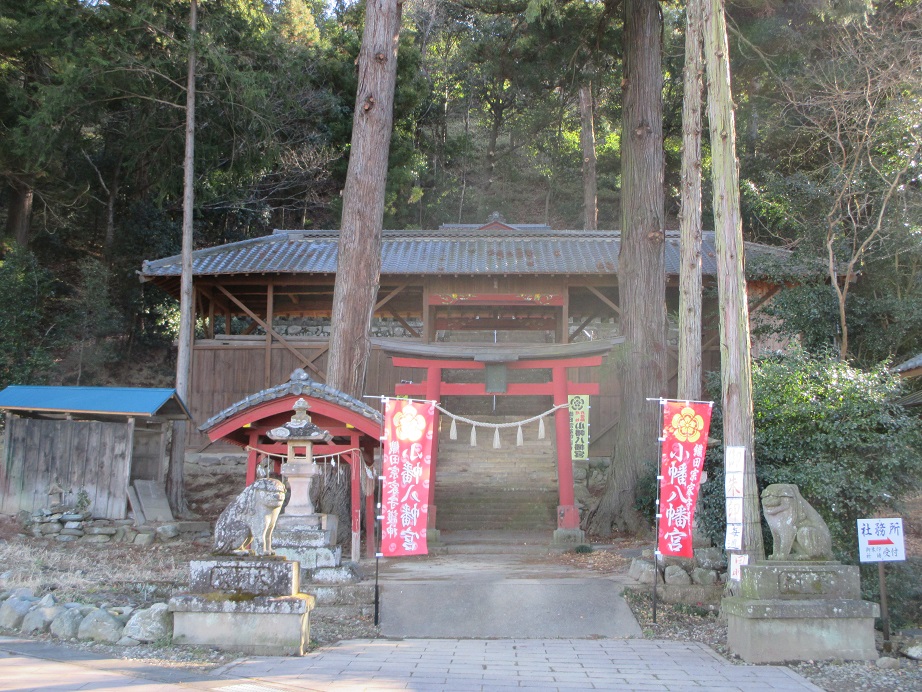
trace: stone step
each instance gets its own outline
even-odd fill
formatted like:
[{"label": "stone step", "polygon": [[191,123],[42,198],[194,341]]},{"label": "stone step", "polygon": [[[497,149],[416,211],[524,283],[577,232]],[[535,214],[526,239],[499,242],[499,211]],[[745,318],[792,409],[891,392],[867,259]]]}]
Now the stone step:
[{"label": "stone step", "polygon": [[315,597],[317,606],[345,606],[372,603],[374,598],[374,585],[371,581],[351,584],[331,584],[301,583],[301,590]]},{"label": "stone step", "polygon": [[[441,530],[528,530],[551,528],[556,524],[556,509],[558,501],[557,467],[552,421],[545,421],[546,438],[542,440],[537,439],[537,423],[523,427],[524,445],[516,446],[516,427],[500,429],[501,448],[492,448],[494,430],[483,427],[477,429],[477,447],[470,446],[470,425],[458,423],[458,440],[449,440],[447,432],[450,421],[443,421],[436,484],[437,527]],[[480,422],[501,424],[521,420],[515,416],[478,417]]]},{"label": "stone step", "polygon": [[374,611],[373,597],[369,603],[345,605],[316,605],[311,612],[311,618],[315,619],[327,619],[340,621],[346,618],[366,617],[365,618],[373,617]]}]

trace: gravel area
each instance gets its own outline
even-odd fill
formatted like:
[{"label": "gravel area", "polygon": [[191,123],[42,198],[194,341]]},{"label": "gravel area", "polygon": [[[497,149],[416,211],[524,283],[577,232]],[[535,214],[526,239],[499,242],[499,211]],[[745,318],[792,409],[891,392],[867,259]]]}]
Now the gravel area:
[{"label": "gravel area", "polygon": [[[884,665],[895,665],[892,669],[881,667],[878,662],[811,661],[790,663],[789,667],[820,687],[831,692],[859,691],[876,692],[906,692],[922,690],[922,663],[895,654],[885,657]],[[625,590],[625,597],[640,625],[645,638],[701,642],[710,646],[734,665],[749,665],[730,652],[727,645],[727,627],[719,618],[715,607],[657,604],[657,623],[653,623],[650,591]],[[882,649],[878,641],[878,650]]]}]

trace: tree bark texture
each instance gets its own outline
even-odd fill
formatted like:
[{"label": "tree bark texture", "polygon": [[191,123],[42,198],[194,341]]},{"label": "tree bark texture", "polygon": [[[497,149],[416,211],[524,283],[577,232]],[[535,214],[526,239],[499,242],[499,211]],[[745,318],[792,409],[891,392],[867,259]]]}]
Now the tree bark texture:
[{"label": "tree bark texture", "polygon": [[[192,0],[190,8],[189,29],[189,49],[187,75],[183,200],[180,299],[180,320],[177,357],[176,392],[183,401],[188,401],[189,385],[191,378],[191,355],[194,332],[193,277],[192,257],[193,245],[195,104],[196,98],[196,64],[197,0]],[[175,421],[173,427],[173,441],[166,483],[166,493],[175,516],[184,516],[187,512],[184,490],[184,470],[186,421]]]},{"label": "tree bark texture", "polygon": [[751,375],[751,352],[746,284],[744,270],[744,249],[740,208],[738,163],[736,157],[736,137],[730,77],[728,45],[723,0],[706,0],[703,10],[704,39],[712,162],[713,207],[717,257],[717,277],[719,296],[722,404],[724,427],[724,446],[745,446],[744,489],[744,528],[742,553],[750,555],[750,561],[764,559],[764,548],[761,529],[759,499],[755,471],[753,407]]},{"label": "tree bark texture", "polygon": [[610,535],[613,529],[635,531],[643,527],[643,520],[634,505],[636,481],[646,470],[655,468],[661,423],[658,406],[646,398],[665,394],[665,326],[666,322],[663,219],[664,211],[663,171],[661,36],[662,18],[657,0],[625,0],[623,125],[622,138],[622,225],[618,275],[619,293],[623,312],[622,329],[625,338],[618,364],[621,384],[619,424],[617,428],[614,453],[603,496],[587,518],[587,531],[597,535]]},{"label": "tree bark texture", "polygon": [[394,0],[367,0],[363,41],[358,63],[358,85],[349,164],[344,192],[344,204],[338,250],[338,261],[333,301],[328,384],[352,396],[360,397],[364,389],[367,362],[371,347],[369,332],[379,285],[381,261],[381,239],[387,166],[393,119],[393,99],[396,79],[397,57],[402,5]]},{"label": "tree bark texture", "polygon": [[701,156],[703,65],[701,42],[701,0],[688,0],[686,7],[687,21],[684,76],[683,111],[683,143],[681,172],[679,311],[677,398],[682,399],[697,400],[701,398],[702,376],[701,345],[702,317],[702,302],[701,245],[702,241]]},{"label": "tree bark texture", "polygon": [[22,247],[29,246],[33,200],[33,189],[27,184],[18,180],[9,181],[10,195],[6,225],[6,235],[12,238]]},{"label": "tree bark texture", "polygon": [[595,143],[592,92],[591,85],[580,86],[579,92],[581,127],[581,146],[583,159],[582,163],[584,202],[584,230],[597,230],[597,185]]}]

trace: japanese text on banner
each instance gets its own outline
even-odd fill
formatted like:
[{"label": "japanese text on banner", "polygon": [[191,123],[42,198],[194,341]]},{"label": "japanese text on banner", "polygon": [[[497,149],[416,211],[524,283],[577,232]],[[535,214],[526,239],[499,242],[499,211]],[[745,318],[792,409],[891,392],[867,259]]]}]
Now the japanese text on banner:
[{"label": "japanese text on banner", "polygon": [[571,442],[571,459],[576,460],[588,460],[589,442],[589,395],[568,395]]},{"label": "japanese text on banner", "polygon": [[694,515],[707,443],[712,403],[690,403],[675,401],[665,401],[664,410],[660,472],[660,496],[657,549],[662,555],[670,556],[693,557],[693,538],[692,534]]},{"label": "japanese text on banner", "polygon": [[385,436],[383,453],[383,469],[381,553],[385,556],[395,556],[427,554],[426,528],[427,524],[432,444],[433,440],[434,402],[423,402],[387,399],[385,403]]}]

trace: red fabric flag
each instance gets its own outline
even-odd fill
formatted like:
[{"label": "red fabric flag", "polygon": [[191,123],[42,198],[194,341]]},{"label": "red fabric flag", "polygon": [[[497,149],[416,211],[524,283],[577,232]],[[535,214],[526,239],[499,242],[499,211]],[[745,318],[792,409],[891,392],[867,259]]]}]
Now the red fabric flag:
[{"label": "red fabric flag", "polygon": [[385,556],[428,554],[426,534],[432,446],[433,440],[434,402],[387,399],[385,403],[385,436],[383,454],[383,472],[381,553]]},{"label": "red fabric flag", "polygon": [[692,529],[711,417],[712,403],[689,403],[678,401],[665,401],[664,408],[660,477],[660,497],[658,529],[658,551],[665,556],[694,557]]}]

